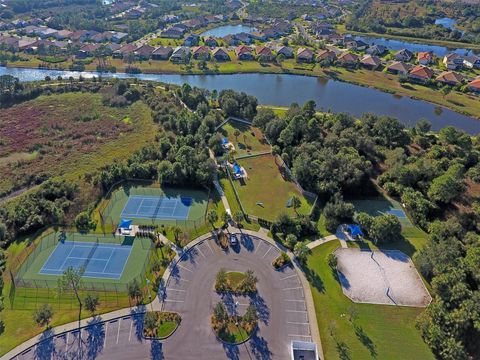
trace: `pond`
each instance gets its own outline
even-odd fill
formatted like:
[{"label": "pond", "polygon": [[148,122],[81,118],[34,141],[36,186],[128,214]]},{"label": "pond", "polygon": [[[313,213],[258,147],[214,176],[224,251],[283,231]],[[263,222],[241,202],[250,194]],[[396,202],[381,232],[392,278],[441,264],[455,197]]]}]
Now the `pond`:
[{"label": "pond", "polygon": [[452,30],[455,28],[456,20],[453,20],[455,19],[444,17],[446,18],[440,18],[435,20],[435,25],[439,25]]},{"label": "pond", "polygon": [[[348,112],[355,116],[360,116],[364,113],[368,112],[395,117],[407,126],[413,126],[419,119],[424,118],[431,121],[433,130],[437,130],[448,125],[453,125],[471,134],[480,134],[480,120],[460,114],[448,109],[427,102],[406,97],[400,97],[377,90],[339,81],[306,76],[283,74],[246,74],[224,75],[190,75],[168,74],[141,74],[133,75],[117,73],[118,74],[101,74],[105,77],[127,78],[132,77],[144,80],[156,81],[180,85],[184,83],[210,90],[232,89],[245,92],[256,97],[261,104],[281,106],[288,106],[294,102],[301,104],[309,100],[314,100],[320,110],[336,112]],[[0,67],[0,75],[8,74],[16,77],[23,81],[43,80],[47,75],[53,78],[58,76],[67,77],[72,76],[77,78],[81,75],[86,78],[99,75],[98,73],[29,69],[10,68]]]},{"label": "pond", "polygon": [[[460,55],[464,56],[472,53],[472,50],[464,48],[448,48],[444,46],[435,45],[392,39],[362,36],[355,36],[355,39],[363,41],[368,44],[374,44],[386,46],[388,49],[396,51],[400,50],[405,48],[413,52],[428,51],[432,51],[437,57],[442,57],[448,53],[453,52],[457,53]],[[473,51],[474,53],[477,51]]]},{"label": "pond", "polygon": [[240,24],[241,25],[226,25],[217,27],[206,31],[200,34],[200,36],[204,37],[205,36],[211,36],[221,38],[219,37],[224,37],[228,35],[235,35],[241,33],[249,33],[258,30],[254,27]]}]

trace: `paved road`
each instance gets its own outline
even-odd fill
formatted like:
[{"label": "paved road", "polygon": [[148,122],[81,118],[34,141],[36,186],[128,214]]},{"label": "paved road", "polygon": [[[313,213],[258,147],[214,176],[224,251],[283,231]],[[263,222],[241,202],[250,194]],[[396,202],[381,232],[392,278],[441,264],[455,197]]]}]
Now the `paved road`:
[{"label": "paved road", "polygon": [[[35,346],[15,358],[16,360],[47,359],[174,359],[186,360],[191,359],[275,359],[284,360],[290,359],[289,348],[291,340],[302,340],[311,341],[311,336],[303,289],[296,271],[291,267],[279,272],[274,270],[270,262],[279,255],[279,250],[270,243],[253,236],[243,236],[239,247],[225,252],[211,239],[201,242],[184,254],[171,270],[171,274],[162,292],[164,300],[162,309],[179,312],[182,316],[182,323],[172,337],[164,341],[153,341],[142,339],[143,309],[124,317],[106,322],[93,322],[85,328],[58,335]],[[237,346],[227,346],[217,340],[210,326],[210,318],[213,308],[218,301],[223,301],[231,312],[243,313],[250,302],[257,306],[260,321],[258,330],[247,343]],[[258,279],[258,295],[251,297],[240,297],[226,296],[221,298],[213,289],[216,274],[221,266],[228,271],[245,271],[252,268]]]}]

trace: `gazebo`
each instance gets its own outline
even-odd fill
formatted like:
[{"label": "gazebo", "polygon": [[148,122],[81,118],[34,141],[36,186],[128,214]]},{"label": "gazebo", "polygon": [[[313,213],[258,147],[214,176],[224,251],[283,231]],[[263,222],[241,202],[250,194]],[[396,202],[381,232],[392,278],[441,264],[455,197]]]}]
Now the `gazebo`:
[{"label": "gazebo", "polygon": [[118,232],[122,235],[130,235],[133,228],[132,224],[132,220],[124,219],[122,219],[118,226]]},{"label": "gazebo", "polygon": [[355,224],[349,224],[347,227],[350,234],[352,238],[354,238],[363,237],[364,235],[359,225]]}]

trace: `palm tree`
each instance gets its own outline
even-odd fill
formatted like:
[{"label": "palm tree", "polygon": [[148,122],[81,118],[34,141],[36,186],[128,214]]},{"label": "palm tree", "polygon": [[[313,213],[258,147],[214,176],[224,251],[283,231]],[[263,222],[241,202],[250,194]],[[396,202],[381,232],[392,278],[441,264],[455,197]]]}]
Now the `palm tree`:
[{"label": "palm tree", "polygon": [[208,222],[211,224],[214,230],[216,229],[215,226],[215,224],[218,220],[218,215],[216,210],[213,209],[208,212],[207,217]]},{"label": "palm tree", "polygon": [[173,226],[172,228],[172,232],[174,236],[175,242],[178,246],[179,244],[179,238],[182,233],[182,229],[181,228],[177,226]]},{"label": "palm tree", "polygon": [[240,210],[233,215],[233,219],[237,225],[238,229],[239,228],[241,227],[241,223],[244,219],[244,216],[242,212]]},{"label": "palm tree", "polygon": [[223,223],[224,221],[225,226],[228,226],[229,222],[230,222],[231,218],[230,214],[228,212],[224,212],[226,213],[223,213],[222,217]]},{"label": "palm tree", "polygon": [[298,210],[301,206],[301,201],[298,197],[294,195],[291,199],[292,202],[292,206],[296,214],[298,215],[297,208]]},{"label": "palm tree", "polygon": [[297,242],[294,247],[294,254],[299,261],[303,263],[306,259],[308,255],[310,252],[310,250],[305,243],[306,242]]},{"label": "palm tree", "polygon": [[238,129],[235,129],[233,135],[234,133],[234,135],[236,139],[237,145],[238,143],[238,135],[239,137],[241,133],[240,132]]}]

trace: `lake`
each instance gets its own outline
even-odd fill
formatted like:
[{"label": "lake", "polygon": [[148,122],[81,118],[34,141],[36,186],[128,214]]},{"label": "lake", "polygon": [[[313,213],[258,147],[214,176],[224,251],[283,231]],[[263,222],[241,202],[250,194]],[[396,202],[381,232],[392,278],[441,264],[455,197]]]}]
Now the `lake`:
[{"label": "lake", "polygon": [[[133,75],[118,73],[116,74],[101,74],[105,77],[132,78],[169,83],[180,85],[184,83],[210,90],[232,89],[245,92],[256,97],[261,104],[281,106],[289,106],[293,101],[302,104],[309,100],[314,100],[319,110],[338,112],[348,112],[357,117],[367,112],[396,117],[407,126],[413,126],[420,118],[425,118],[431,121],[433,130],[438,130],[448,125],[453,125],[471,134],[480,134],[480,120],[419,100],[396,96],[373,89],[334,80],[306,76],[283,74],[246,74],[224,75],[190,75],[168,74],[137,74]],[[10,68],[0,67],[0,75],[8,74],[16,77],[23,81],[43,80],[47,75],[53,78],[58,76],[67,77],[72,76],[77,78],[81,75],[86,78],[100,75],[92,72],[77,72],[50,70]]]},{"label": "lake", "polygon": [[363,41],[368,44],[374,44],[386,46],[388,49],[396,51],[400,50],[405,48],[413,52],[428,51],[432,51],[437,57],[442,57],[448,53],[453,52],[457,53],[460,55],[464,56],[472,53],[472,50],[464,48],[449,48],[442,46],[419,43],[400,40],[373,37],[361,36],[355,36],[355,39]]},{"label": "lake", "polygon": [[226,25],[217,27],[206,31],[200,34],[200,36],[209,36],[218,37],[216,38],[224,37],[228,35],[235,35],[243,32],[248,33],[258,30],[254,27],[240,24],[241,25]]}]

